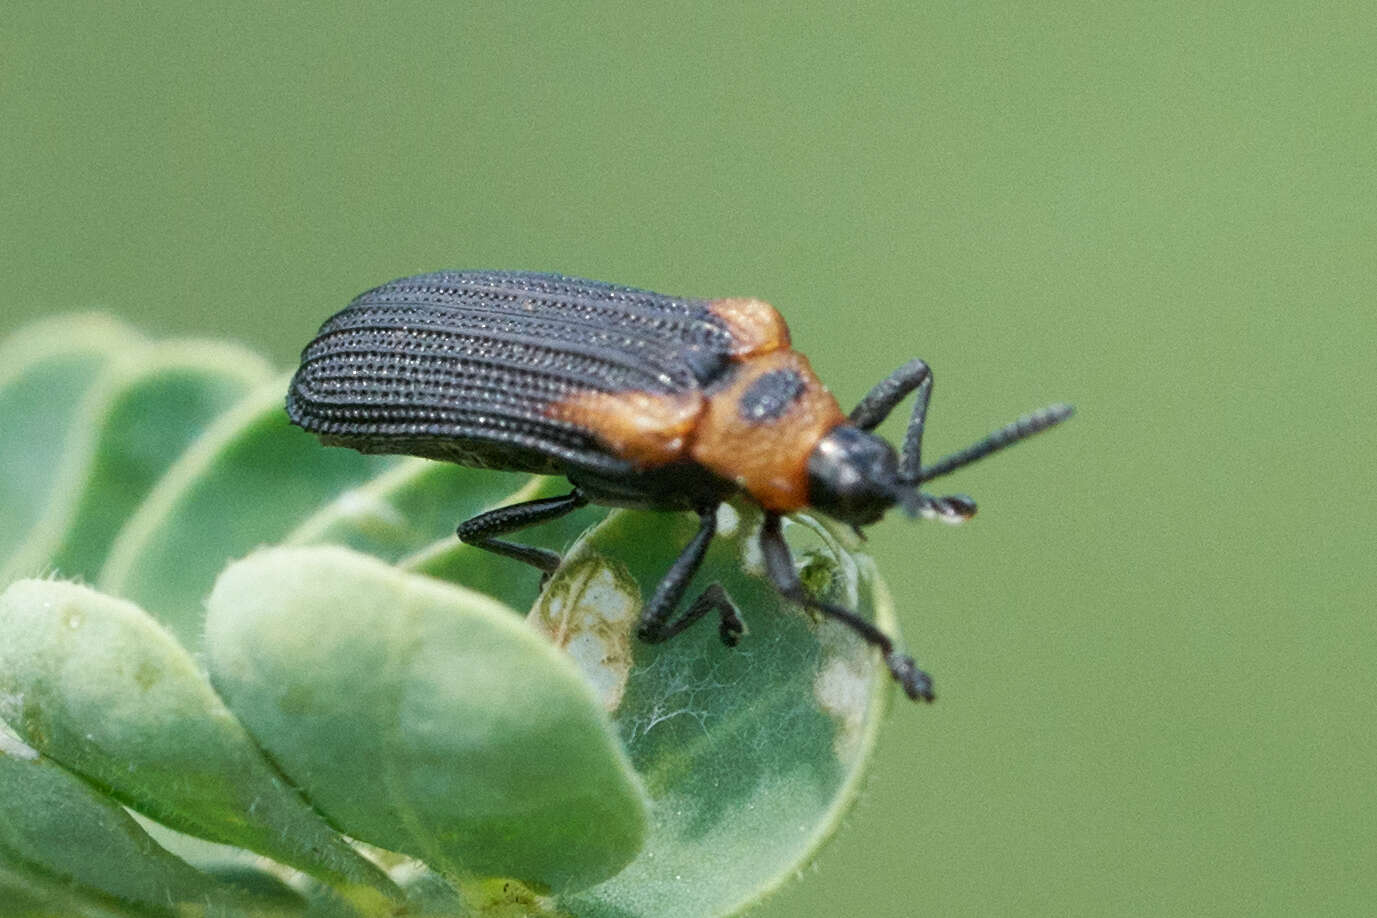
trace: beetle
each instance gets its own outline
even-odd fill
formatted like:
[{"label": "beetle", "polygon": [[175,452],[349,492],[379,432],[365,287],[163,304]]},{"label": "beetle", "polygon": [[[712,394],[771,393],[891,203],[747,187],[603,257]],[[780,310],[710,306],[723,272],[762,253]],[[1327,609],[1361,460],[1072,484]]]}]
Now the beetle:
[{"label": "beetle", "polygon": [[[328,321],[304,350],[286,400],[288,418],[326,443],[369,453],[407,454],[476,467],[565,476],[573,486],[569,494],[497,508],[460,523],[456,534],[464,542],[553,573],[562,559],[555,552],[498,538],[569,513],[587,504],[697,513],[699,527],[643,607],[636,633],[650,644],[669,639],[712,611],[718,614],[720,640],[734,647],[745,627],[722,586],[713,584],[675,616],[715,534],[719,504],[741,493],[765,511],[759,542],[768,579],[785,598],[846,625],[881,652],[892,675],[911,699],[933,700],[932,681],[885,633],[857,614],[806,592],[780,530],[782,516],[809,507],[860,531],[897,506],[906,513],[956,523],[972,517],[977,507],[967,495],[930,495],[920,486],[1067,419],[1072,407],[1059,403],[1024,416],[965,449],[925,467],[920,449],[933,378],[927,363],[914,358],[878,383],[847,416],[791,343],[786,323],[771,305],[755,298],[694,299],[554,274],[505,271],[444,271],[398,279],[363,293]],[[915,405],[899,452],[873,432],[902,400],[916,392]]]}]

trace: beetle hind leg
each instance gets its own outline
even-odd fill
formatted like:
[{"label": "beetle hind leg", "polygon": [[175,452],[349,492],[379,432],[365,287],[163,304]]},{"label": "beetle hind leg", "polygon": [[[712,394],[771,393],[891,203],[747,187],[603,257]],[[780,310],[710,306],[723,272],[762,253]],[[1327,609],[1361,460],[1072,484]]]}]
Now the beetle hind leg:
[{"label": "beetle hind leg", "polygon": [[842,623],[880,651],[891,674],[910,699],[931,702],[935,697],[931,678],[915,664],[913,658],[897,651],[891,638],[870,622],[851,611],[809,595],[796,573],[789,548],[783,538],[778,514],[767,514],[760,541],[768,577],[785,598]]},{"label": "beetle hind leg", "polygon": [[493,509],[461,523],[457,529],[457,536],[462,542],[530,565],[542,571],[542,584],[559,566],[562,558],[558,553],[542,548],[505,541],[496,537],[556,519],[588,504],[588,499],[577,487],[566,496],[540,499]]}]

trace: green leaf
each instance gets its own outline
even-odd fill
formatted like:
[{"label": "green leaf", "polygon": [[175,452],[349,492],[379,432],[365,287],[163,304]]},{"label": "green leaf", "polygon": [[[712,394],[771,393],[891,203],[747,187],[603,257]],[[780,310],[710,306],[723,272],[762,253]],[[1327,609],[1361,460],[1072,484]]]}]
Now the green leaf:
[{"label": "green leaf", "polygon": [[183,451],[219,417],[272,375],[270,368],[258,355],[233,345],[199,341],[176,341],[158,344],[107,391],[96,437],[92,468],[70,532],[52,555],[59,572],[95,577],[114,536]]},{"label": "green leaf", "polygon": [[117,901],[73,885],[67,881],[58,879],[19,861],[5,851],[0,850],[0,902],[5,903],[4,915],[8,918],[42,918],[59,914],[65,918],[137,918],[147,912],[136,911]]},{"label": "green leaf", "polygon": [[226,561],[289,534],[296,521],[345,489],[354,488],[395,461],[389,457],[366,456],[346,449],[322,449],[316,438],[288,424],[283,405],[285,377],[263,385],[218,421],[177,460],[116,538],[98,583],[105,592],[130,598],[166,625],[187,648],[199,648],[202,638],[202,601]]},{"label": "green leaf", "polygon": [[337,544],[395,562],[436,542],[457,543],[454,532],[458,523],[489,508],[509,500],[532,482],[529,476],[467,468],[448,463],[408,458],[367,482],[345,491],[307,518],[282,540],[284,544]]},{"label": "green leaf", "polygon": [[80,402],[67,446],[62,485],[54,490],[44,512],[6,571],[11,576],[49,564],[66,577],[95,577],[116,532],[181,451],[219,415],[269,376],[268,366],[257,356],[239,347],[211,342],[189,341],[130,347],[117,356]]},{"label": "green leaf", "polygon": [[[340,902],[339,892],[363,893],[381,905],[375,910],[381,913],[396,908],[395,895],[383,896],[373,888],[358,885],[330,886],[312,879],[310,875],[243,848],[210,841],[181,833],[132,809],[130,813],[138,824],[161,846],[198,870],[237,890],[253,903],[251,908],[227,914],[224,918],[242,915],[285,918],[305,913],[315,916],[320,904]],[[345,910],[339,918],[359,918],[359,911]]]},{"label": "green leaf", "polygon": [[68,455],[68,442],[75,429],[85,393],[106,370],[112,359],[128,350],[141,346],[141,339],[123,324],[103,315],[64,316],[37,323],[6,339],[0,347],[0,465],[0,521],[0,571],[10,570],[17,562],[8,560],[26,544],[29,531],[42,519],[50,498],[63,495],[67,476],[74,474]]},{"label": "green leaf", "polygon": [[0,850],[53,876],[148,908],[155,914],[166,914],[168,903],[197,901],[216,894],[217,883],[159,847],[120,806],[82,780],[25,745],[0,723]]},{"label": "green leaf", "polygon": [[[735,649],[721,645],[715,621],[703,621],[662,645],[648,646],[631,637],[642,604],[697,526],[688,514],[614,513],[575,547],[531,614],[537,625],[570,651],[612,710],[615,725],[652,799],[650,835],[636,861],[599,887],[560,899],[560,905],[578,916],[712,916],[737,913],[795,874],[832,832],[853,799],[890,691],[887,672],[875,652],[843,626],[815,620],[781,598],[765,580],[756,541],[760,515],[733,505],[720,513],[721,530],[696,581],[697,590],[719,581],[736,602],[748,629]],[[867,614],[892,633],[894,625],[889,599],[864,557],[852,555],[823,527],[804,517],[786,529],[808,584],[822,594]]]},{"label": "green leaf", "polygon": [[511,876],[538,887],[563,890],[586,886],[615,874],[640,848],[645,818],[642,792],[591,689],[568,660],[509,609],[482,595],[394,569],[368,556],[332,547],[269,549],[231,566],[219,579],[208,603],[207,642],[212,678],[241,720],[289,776],[332,822],[359,839],[417,856],[452,877]]},{"label": "green leaf", "polygon": [[217,696],[190,656],[161,628],[134,605],[74,584],[30,579],[13,584],[0,597],[0,715],[34,748],[148,815],[172,827],[212,840],[242,846],[330,880],[367,884],[394,896],[396,886],[325,824],[263,759],[259,750]]}]

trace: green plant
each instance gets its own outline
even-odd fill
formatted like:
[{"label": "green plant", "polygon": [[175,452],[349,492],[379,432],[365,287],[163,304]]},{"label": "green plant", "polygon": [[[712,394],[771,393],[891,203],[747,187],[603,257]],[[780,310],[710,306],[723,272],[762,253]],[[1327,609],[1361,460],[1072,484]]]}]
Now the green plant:
[{"label": "green plant", "polygon": [[[286,382],[255,355],[217,342],[150,342],[108,317],[56,318],[22,332],[0,347],[0,585],[0,850],[0,897],[17,904],[6,914],[445,915],[707,916],[737,913],[795,874],[834,829],[857,789],[890,688],[883,666],[848,630],[804,616],[763,583],[750,536],[760,519],[748,506],[729,507],[702,577],[721,580],[742,607],[749,633],[730,651],[707,625],[654,648],[631,639],[641,601],[696,525],[688,516],[586,510],[532,532],[533,542],[570,551],[543,593],[529,570],[456,541],[454,522],[490,506],[555,491],[561,483],[324,447],[287,424],[281,407]],[[788,529],[807,584],[895,628],[889,599],[869,560],[830,528],[802,515]]]}]

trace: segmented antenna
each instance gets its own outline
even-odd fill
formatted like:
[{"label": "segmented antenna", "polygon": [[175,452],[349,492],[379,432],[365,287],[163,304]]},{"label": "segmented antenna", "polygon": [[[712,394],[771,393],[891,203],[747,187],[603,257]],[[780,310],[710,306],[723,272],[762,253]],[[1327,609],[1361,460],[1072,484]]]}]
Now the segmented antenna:
[{"label": "segmented antenna", "polygon": [[927,467],[923,468],[915,484],[919,484],[938,478],[1063,422],[1074,413],[1073,407],[1063,403],[1057,403],[1024,416],[993,432],[973,445],[946,457]]}]

